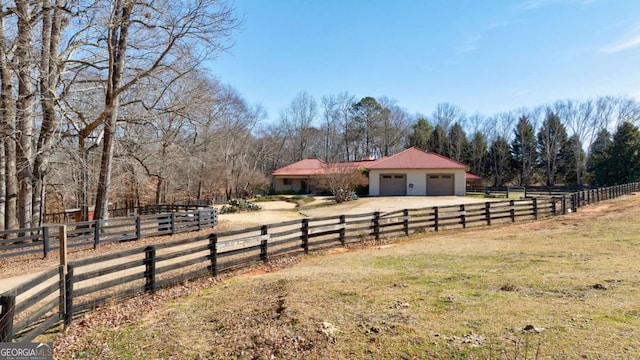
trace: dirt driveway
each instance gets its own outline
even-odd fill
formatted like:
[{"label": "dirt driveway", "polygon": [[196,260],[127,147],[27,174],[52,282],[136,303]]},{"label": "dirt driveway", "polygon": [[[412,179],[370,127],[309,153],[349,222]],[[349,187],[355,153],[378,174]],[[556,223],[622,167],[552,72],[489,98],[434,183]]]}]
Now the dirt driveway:
[{"label": "dirt driveway", "polygon": [[405,196],[401,197],[367,197],[339,204],[333,204],[329,197],[317,197],[315,201],[298,208],[295,204],[282,201],[262,202],[258,203],[262,210],[257,212],[234,214],[219,214],[219,221],[226,224],[232,228],[238,228],[270,224],[308,217],[317,217],[364,214],[379,211],[383,213],[406,209],[416,209],[428,207],[478,203],[484,203],[488,199],[480,198],[451,196],[435,197],[412,196]]},{"label": "dirt driveway", "polygon": [[406,209],[417,209],[429,207],[477,203],[485,203],[486,199],[480,198],[449,196],[436,197],[414,196],[403,196],[401,197],[373,197],[361,198],[354,201],[328,206],[308,209],[302,208],[300,212],[309,217],[314,217],[363,214],[377,211],[383,213]]}]

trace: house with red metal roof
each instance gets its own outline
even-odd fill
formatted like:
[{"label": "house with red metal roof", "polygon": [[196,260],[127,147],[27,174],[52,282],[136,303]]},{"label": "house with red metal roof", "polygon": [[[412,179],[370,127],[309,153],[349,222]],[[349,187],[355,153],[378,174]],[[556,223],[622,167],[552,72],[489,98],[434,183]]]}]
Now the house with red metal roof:
[{"label": "house with red metal roof", "polygon": [[314,158],[304,159],[276,170],[272,173],[274,190],[277,191],[287,191],[291,190],[304,193],[314,193],[322,191],[316,188],[312,178],[334,171],[342,171],[350,169],[354,171],[359,171],[359,169],[366,169],[366,165],[375,161],[369,160],[350,162],[330,163]]},{"label": "house with red metal roof", "polygon": [[[449,158],[413,147],[399,153],[376,160],[341,163],[336,163],[343,167],[351,167],[355,171],[363,168],[368,171],[370,196],[465,196],[468,166]],[[313,186],[313,177],[324,173],[335,166],[318,159],[305,159],[279,169],[273,172],[274,186],[275,191],[291,190],[307,192],[316,192]]]}]

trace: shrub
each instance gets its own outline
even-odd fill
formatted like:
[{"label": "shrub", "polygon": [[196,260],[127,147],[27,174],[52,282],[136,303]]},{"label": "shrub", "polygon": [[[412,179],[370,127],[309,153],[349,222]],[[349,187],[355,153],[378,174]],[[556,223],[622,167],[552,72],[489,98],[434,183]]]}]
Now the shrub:
[{"label": "shrub", "polygon": [[233,213],[245,211],[256,211],[261,209],[257,204],[241,199],[233,199],[229,201],[228,205],[224,205],[220,210],[220,213],[223,214]]}]

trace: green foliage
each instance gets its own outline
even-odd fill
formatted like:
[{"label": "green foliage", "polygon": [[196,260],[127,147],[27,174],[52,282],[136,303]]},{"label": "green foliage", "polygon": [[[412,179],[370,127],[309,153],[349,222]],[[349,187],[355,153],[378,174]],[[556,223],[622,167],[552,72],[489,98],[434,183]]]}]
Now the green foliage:
[{"label": "green foliage", "polygon": [[448,153],[448,157],[459,162],[463,161],[464,155],[468,152],[469,145],[466,134],[462,127],[459,123],[455,123],[449,130],[448,135],[448,144],[449,148]]},{"label": "green foliage", "polygon": [[488,147],[486,135],[479,131],[476,131],[473,135],[470,142],[464,163],[470,167],[470,172],[481,177],[487,174],[487,162],[488,152],[487,147]]},{"label": "green foliage", "polygon": [[430,151],[444,156],[448,156],[448,148],[449,144],[447,134],[445,129],[441,125],[437,125],[432,132],[428,142],[428,151]]},{"label": "green foliage", "polygon": [[416,147],[425,150],[429,150],[429,139],[433,130],[433,128],[425,118],[419,118],[416,123],[412,127],[412,133],[408,137],[408,147]]},{"label": "green foliage", "polygon": [[640,130],[631,123],[624,122],[617,130],[610,145],[606,148],[605,157],[595,165],[596,179],[603,182],[606,185],[622,184],[630,182],[640,181]]},{"label": "green foliage", "polygon": [[607,185],[609,177],[608,150],[612,142],[610,132],[606,129],[602,129],[596,136],[596,138],[592,144],[589,151],[589,158],[587,162],[587,170],[592,173],[594,178],[593,182],[597,185]]},{"label": "green foliage", "polygon": [[510,180],[512,175],[510,151],[510,147],[507,141],[503,137],[499,136],[493,141],[489,150],[488,159],[488,164],[494,176],[494,186],[503,186]]},{"label": "green foliage", "polygon": [[577,176],[584,173],[584,164],[586,155],[582,149],[582,143],[577,135],[573,135],[569,139],[566,144],[561,150],[560,154],[559,173],[564,176],[564,185],[582,185],[582,179],[579,179]]},{"label": "green foliage", "polygon": [[370,155],[373,153],[374,139],[380,135],[381,125],[383,123],[384,109],[376,99],[372,97],[365,97],[353,104],[351,109],[353,118],[352,129],[351,134],[359,134],[364,150],[364,155]]},{"label": "green foliage", "polygon": [[513,162],[513,167],[519,176],[518,180],[520,186],[530,186],[533,182],[533,177],[535,173],[535,167],[537,155],[536,142],[534,129],[526,115],[519,117],[519,121],[514,131],[514,138],[511,144],[511,154]]},{"label": "green foliage", "polygon": [[538,134],[539,164],[545,175],[547,186],[554,186],[558,175],[560,160],[560,155],[562,148],[566,146],[567,142],[567,132],[558,115],[550,111],[546,117]]}]

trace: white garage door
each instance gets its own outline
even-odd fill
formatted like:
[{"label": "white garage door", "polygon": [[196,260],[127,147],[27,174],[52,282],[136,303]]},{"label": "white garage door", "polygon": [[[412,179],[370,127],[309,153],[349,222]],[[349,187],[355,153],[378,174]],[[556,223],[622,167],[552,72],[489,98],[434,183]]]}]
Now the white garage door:
[{"label": "white garage door", "polygon": [[380,196],[397,196],[406,195],[406,174],[381,174],[380,177]]},{"label": "white garage door", "polygon": [[432,196],[450,196],[455,195],[454,186],[454,174],[427,174],[427,195]]}]

